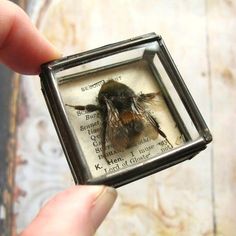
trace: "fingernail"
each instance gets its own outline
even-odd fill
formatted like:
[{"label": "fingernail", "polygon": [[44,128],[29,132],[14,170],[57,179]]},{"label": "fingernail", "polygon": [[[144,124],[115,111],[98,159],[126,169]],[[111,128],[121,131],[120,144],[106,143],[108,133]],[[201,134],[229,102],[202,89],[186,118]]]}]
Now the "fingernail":
[{"label": "fingernail", "polygon": [[108,213],[113,205],[117,197],[117,191],[113,188],[104,186],[103,190],[97,196],[93,204],[93,207],[91,215],[93,225],[95,230],[97,229]]}]

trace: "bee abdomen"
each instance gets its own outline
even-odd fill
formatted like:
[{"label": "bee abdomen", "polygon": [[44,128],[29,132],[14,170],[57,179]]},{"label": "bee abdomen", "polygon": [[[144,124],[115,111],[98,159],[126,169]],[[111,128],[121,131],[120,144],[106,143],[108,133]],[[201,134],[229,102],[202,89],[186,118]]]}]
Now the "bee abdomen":
[{"label": "bee abdomen", "polygon": [[141,115],[134,113],[130,111],[125,111],[120,114],[120,118],[124,126],[128,129],[130,138],[133,136],[139,135],[144,130],[144,126]]},{"label": "bee abdomen", "polygon": [[131,122],[140,120],[142,119],[141,115],[135,113],[131,111],[123,111],[125,112],[121,112],[119,116],[123,124],[126,124]]}]

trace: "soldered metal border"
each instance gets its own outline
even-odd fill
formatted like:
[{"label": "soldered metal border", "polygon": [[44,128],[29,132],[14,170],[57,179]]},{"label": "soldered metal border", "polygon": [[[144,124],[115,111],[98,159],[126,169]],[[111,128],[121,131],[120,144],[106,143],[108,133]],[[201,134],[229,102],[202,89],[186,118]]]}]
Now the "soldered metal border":
[{"label": "soldered metal border", "polygon": [[[179,163],[185,160],[190,159],[202,150],[206,148],[206,145],[212,141],[212,136],[203,118],[181,76],[163,41],[162,37],[153,33],[152,33],[112,44],[85,52],[62,58],[42,65],[40,74],[42,90],[49,110],[61,143],[69,165],[76,184],[103,184],[118,187],[133,181],[167,168]],[[195,140],[189,140],[183,145],[153,158],[142,163],[122,169],[114,173],[110,173],[100,177],[93,178],[91,174],[84,155],[80,146],[71,128],[60,94],[55,76],[57,72],[112,55],[126,51],[153,42],[158,42],[159,48],[157,54],[180,98],[199,134],[199,138]]]}]

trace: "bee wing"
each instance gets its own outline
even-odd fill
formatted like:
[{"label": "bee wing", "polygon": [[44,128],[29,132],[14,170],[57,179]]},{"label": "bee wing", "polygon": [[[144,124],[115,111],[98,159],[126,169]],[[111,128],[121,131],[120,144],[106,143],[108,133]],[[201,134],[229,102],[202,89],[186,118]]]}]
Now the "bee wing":
[{"label": "bee wing", "polygon": [[119,151],[123,151],[128,146],[129,140],[128,135],[128,131],[122,123],[119,117],[119,113],[110,100],[106,99],[105,100],[107,108],[107,120],[106,133],[110,141],[115,149]]},{"label": "bee wing", "polygon": [[[160,129],[160,126],[157,120],[152,116],[150,112],[145,109],[145,105],[142,104],[147,101],[153,97],[154,97],[156,93],[152,94],[143,94],[144,97],[142,99],[142,97],[140,98],[141,95],[137,97],[134,97],[133,100],[135,108],[144,118],[152,126],[156,132],[156,138],[154,134],[153,138],[151,135],[152,140],[153,139],[157,138],[158,133],[159,134],[169,143],[172,148],[173,146],[169,141],[167,138],[166,134]],[[150,135],[149,136],[150,138]]]},{"label": "bee wing", "polygon": [[[148,102],[156,96],[156,93],[152,93],[150,94],[143,94],[139,96],[136,98],[134,98],[134,102],[135,108],[139,114],[141,114],[144,120],[149,123],[156,132],[157,134],[159,133],[162,137],[166,138],[166,136],[164,132],[160,130],[160,126],[156,119],[152,116],[150,112],[145,109],[145,105],[143,105],[143,103],[148,101]],[[142,96],[141,98],[139,97]],[[155,138],[155,135],[154,136]]]},{"label": "bee wing", "polygon": [[144,126],[144,128],[142,136],[146,136],[152,139],[156,139],[157,138],[159,133],[157,131],[155,127],[155,125],[150,116],[150,113],[146,110],[146,106],[145,105],[139,97],[140,96],[135,96],[137,97],[133,97],[133,104],[132,108],[133,112],[141,118],[143,122]]}]

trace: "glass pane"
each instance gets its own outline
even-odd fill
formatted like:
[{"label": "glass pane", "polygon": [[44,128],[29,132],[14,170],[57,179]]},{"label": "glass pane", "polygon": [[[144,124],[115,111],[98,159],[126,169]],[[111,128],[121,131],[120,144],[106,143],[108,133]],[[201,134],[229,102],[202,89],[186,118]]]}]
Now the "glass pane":
[{"label": "glass pane", "polygon": [[[124,52],[81,65],[55,74],[59,85],[59,89],[71,127],[83,152],[93,178],[116,172],[128,167],[137,165],[153,158],[176,147],[181,146],[184,142],[182,131],[177,124],[178,122],[167,104],[166,95],[162,90],[148,58],[158,50],[158,43],[146,45],[145,51],[143,46],[132,50]],[[106,100],[97,99],[103,95],[106,94]],[[88,104],[89,113],[84,110]],[[105,148],[101,145],[105,141]]]}]

